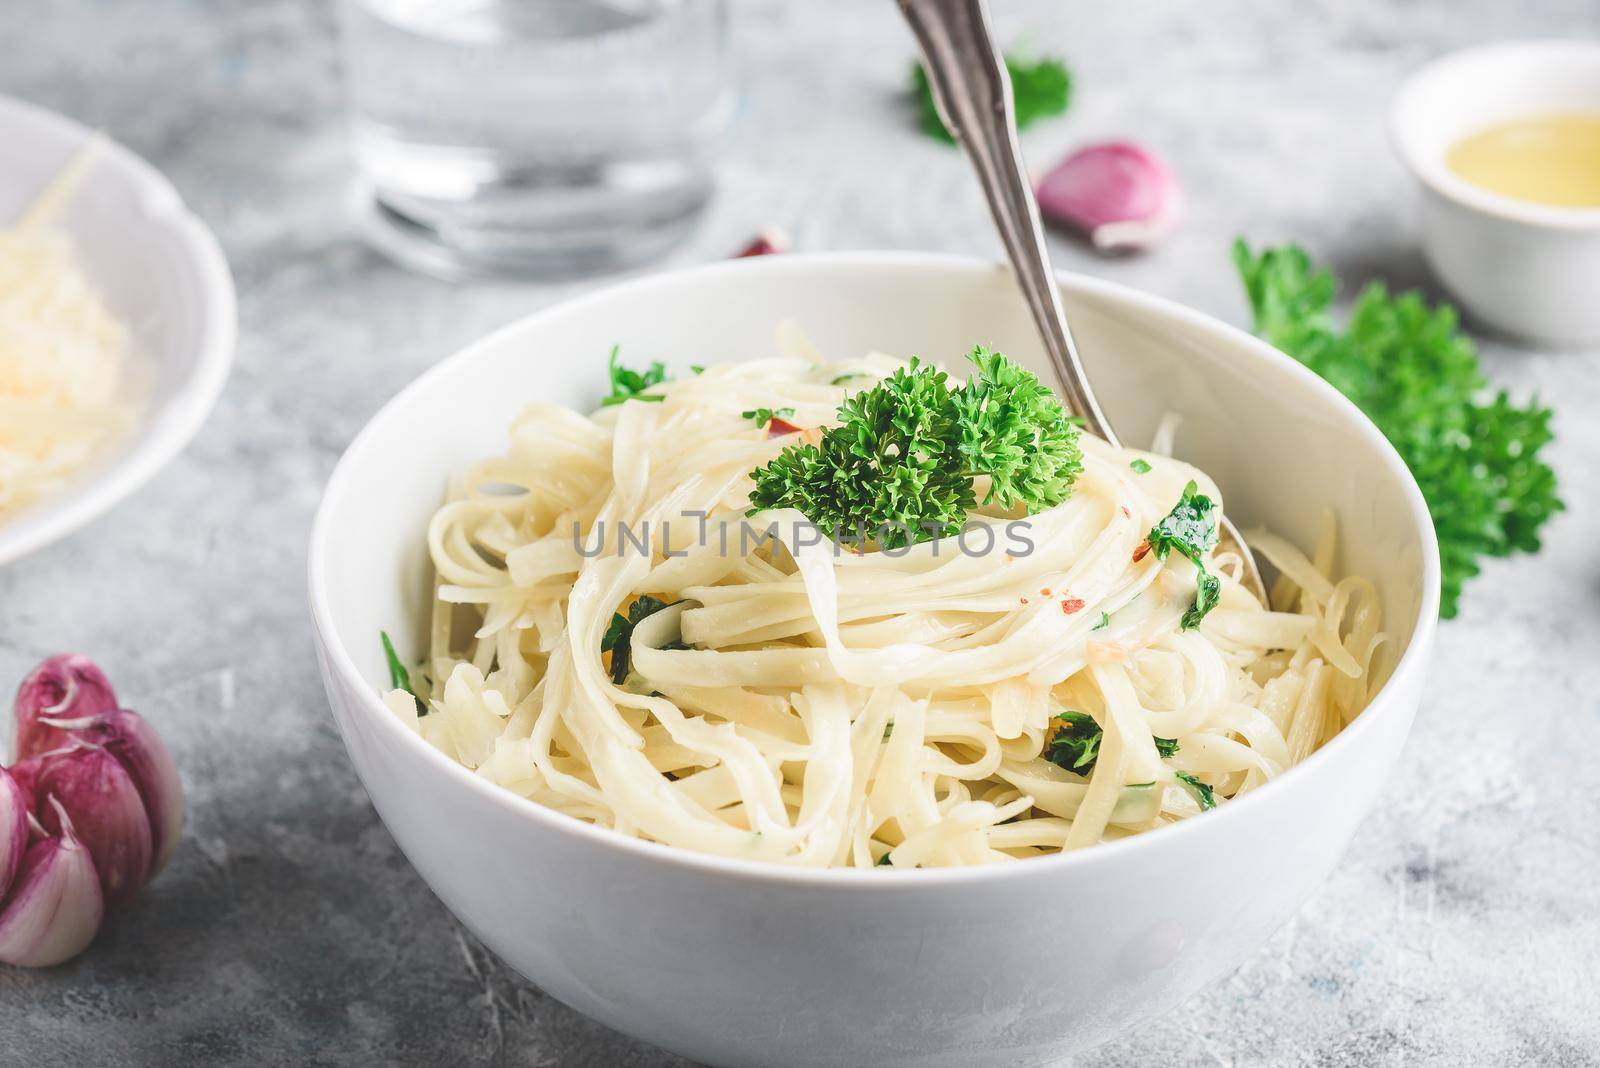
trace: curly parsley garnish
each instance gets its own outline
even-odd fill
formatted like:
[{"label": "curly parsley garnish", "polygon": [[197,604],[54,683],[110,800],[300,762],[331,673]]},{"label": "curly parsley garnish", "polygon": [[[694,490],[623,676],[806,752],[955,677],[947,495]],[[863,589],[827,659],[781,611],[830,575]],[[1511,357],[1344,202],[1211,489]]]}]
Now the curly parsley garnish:
[{"label": "curly parsley garnish", "polygon": [[1219,515],[1215,501],[1197,492],[1197,484],[1191,480],[1186,486],[1177,504],[1147,535],[1147,543],[1158,559],[1165,560],[1171,551],[1177,551],[1192,561],[1197,569],[1197,600],[1183,615],[1181,625],[1186,630],[1198,627],[1206,614],[1217,605],[1220,595],[1220,579],[1206,570],[1204,556],[1217,544]]},{"label": "curly parsley garnish", "polygon": [[1360,293],[1342,332],[1329,315],[1338,282],[1328,270],[1314,268],[1307,254],[1295,245],[1254,254],[1242,240],[1235,243],[1234,258],[1252,305],[1255,332],[1317,373],[1361,408],[1392,443],[1413,474],[1427,502],[1437,532],[1443,574],[1441,616],[1454,617],[1464,582],[1479,573],[1479,558],[1539,551],[1539,528],[1562,507],[1553,470],[1538,455],[1552,439],[1551,410],[1535,402],[1518,407],[1502,392],[1491,394],[1471,340],[1459,330],[1455,309],[1446,303],[1430,307],[1416,292],[1392,296],[1381,284],[1371,283]]},{"label": "curly parsley garnish", "polygon": [[781,507],[794,507],[831,537],[863,543],[869,537],[888,549],[959,533],[977,499],[973,480],[984,475],[990,480],[983,502],[1007,509],[1023,506],[1034,513],[1065,501],[1083,465],[1076,425],[1058,401],[1035,376],[981,345],[968,355],[976,370],[964,385],[952,389],[945,372],[916,360],[873,387],[849,396],[838,409],[839,426],[825,430],[819,443],[791,445],[766,466],[753,471],[752,512]]},{"label": "curly parsley garnish", "polygon": [[619,364],[620,345],[614,345],[611,350],[608,363],[612,393],[601,401],[602,406],[610,406],[633,400],[648,402],[660,402],[665,399],[660,395],[645,394],[644,390],[667,381],[664,363],[658,361],[652,362],[644,372],[637,372]]},{"label": "curly parsley garnish", "polygon": [[990,486],[983,502],[1008,510],[1024,504],[1033,512],[1065,501],[1083,465],[1076,426],[1054,394],[1038,378],[999,353],[979,346],[967,356],[977,370],[964,387],[952,394],[959,436],[959,453],[969,471],[990,476]]}]

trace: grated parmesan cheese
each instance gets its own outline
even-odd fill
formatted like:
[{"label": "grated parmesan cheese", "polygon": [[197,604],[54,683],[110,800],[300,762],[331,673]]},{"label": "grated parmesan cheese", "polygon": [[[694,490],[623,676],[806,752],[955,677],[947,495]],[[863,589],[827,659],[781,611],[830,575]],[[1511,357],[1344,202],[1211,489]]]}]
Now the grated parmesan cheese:
[{"label": "grated parmesan cheese", "polygon": [[109,438],[128,425],[128,412],[121,399],[122,370],[130,345],[128,328],[108,309],[79,263],[71,237],[50,222],[85,169],[95,144],[91,142],[12,228],[0,230],[0,522],[63,485]]}]

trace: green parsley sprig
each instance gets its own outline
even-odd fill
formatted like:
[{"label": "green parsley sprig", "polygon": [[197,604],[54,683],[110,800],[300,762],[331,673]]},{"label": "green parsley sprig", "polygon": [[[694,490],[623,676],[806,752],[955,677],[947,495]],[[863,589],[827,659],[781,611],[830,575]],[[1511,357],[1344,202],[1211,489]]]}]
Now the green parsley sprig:
[{"label": "green parsley sprig", "polygon": [[[1024,129],[1038,120],[1065,112],[1071,103],[1072,78],[1070,71],[1059,58],[1045,57],[1031,61],[1007,54],[1004,61],[1011,79],[1017,128]],[[954,144],[954,139],[938,114],[925,68],[918,62],[912,69],[912,91],[918,103],[918,125],[924,134],[949,144]]]},{"label": "green parsley sprig", "polygon": [[1550,409],[1535,402],[1519,407],[1502,391],[1492,393],[1480,367],[1473,342],[1459,330],[1455,309],[1446,303],[1430,306],[1415,291],[1392,296],[1380,283],[1369,284],[1357,297],[1345,327],[1341,331],[1330,316],[1338,281],[1329,270],[1316,268],[1302,248],[1290,246],[1254,252],[1240,239],[1232,251],[1253,311],[1255,332],[1317,373],[1354,402],[1388,438],[1412,472],[1428,504],[1438,537],[1443,576],[1441,616],[1456,616],[1464,582],[1480,572],[1479,559],[1539,550],[1539,528],[1562,508],[1553,471],[1539,456],[1552,437]]},{"label": "green parsley sprig", "polygon": [[839,426],[826,429],[818,443],[791,445],[767,465],[752,472],[751,513],[785,506],[797,509],[831,537],[861,543],[871,538],[886,549],[959,533],[976,501],[974,479],[985,475],[991,480],[984,501],[1008,509],[1022,505],[1033,513],[1064,501],[1083,466],[1077,427],[1054,396],[1032,374],[980,345],[968,355],[976,370],[963,386],[952,389],[945,372],[916,359],[874,387],[849,396],[838,409]]},{"label": "green parsley sprig", "polygon": [[1197,628],[1203,619],[1216,605],[1220,597],[1220,579],[1206,569],[1204,561],[1207,553],[1217,545],[1219,514],[1215,501],[1197,492],[1197,484],[1192,480],[1187,483],[1177,504],[1147,535],[1146,542],[1158,559],[1165,560],[1174,549],[1192,561],[1197,570],[1197,600],[1183,615],[1181,625],[1186,630]]}]

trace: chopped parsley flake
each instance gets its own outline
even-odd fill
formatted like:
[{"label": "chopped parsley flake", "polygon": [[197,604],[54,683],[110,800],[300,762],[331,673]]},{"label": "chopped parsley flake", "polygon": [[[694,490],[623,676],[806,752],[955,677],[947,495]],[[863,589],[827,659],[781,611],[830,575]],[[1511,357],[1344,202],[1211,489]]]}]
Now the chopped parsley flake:
[{"label": "chopped parsley flake", "polygon": [[775,418],[785,418],[793,416],[795,412],[794,407],[785,407],[774,409],[763,407],[742,411],[740,417],[754,421],[758,426],[765,427]]},{"label": "chopped parsley flake", "polygon": [[1216,807],[1213,788],[1190,773],[1176,770],[1175,776],[1191,795],[1202,810],[1209,810]]},{"label": "chopped parsley flake", "polygon": [[408,671],[400,659],[390,638],[385,631],[379,631],[391,678],[391,688],[404,690],[411,695],[416,703],[419,716],[426,716],[431,710],[431,706],[413,689]]},{"label": "chopped parsley flake", "polygon": [[[1087,777],[1091,775],[1098,758],[1098,751],[1103,735],[1102,729],[1090,715],[1077,711],[1066,711],[1055,716],[1060,725],[1047,744],[1043,755],[1045,759],[1065,770],[1075,772]],[[1179,751],[1178,740],[1155,737],[1154,741],[1159,756],[1164,759],[1172,757]]]},{"label": "chopped parsley flake", "polygon": [[[632,634],[638,623],[677,602],[665,602],[649,595],[642,595],[628,607],[627,614],[615,613],[602,639],[601,652],[612,652],[610,675],[613,682],[620,687],[626,682],[630,670],[631,642]],[[672,643],[679,648],[689,648],[679,643]]]},{"label": "chopped parsley flake", "polygon": [[1217,543],[1219,514],[1215,501],[1197,492],[1197,484],[1191,479],[1171,512],[1152,529],[1146,539],[1150,549],[1163,561],[1174,549],[1192,561],[1197,569],[1197,594],[1195,603],[1183,615],[1181,625],[1184,630],[1194,629],[1216,605],[1220,597],[1220,579],[1206,570],[1204,557]]},{"label": "chopped parsley flake", "polygon": [[601,400],[602,406],[611,406],[633,400],[648,402],[660,402],[665,399],[661,395],[644,393],[644,391],[667,380],[664,364],[659,361],[652,362],[644,372],[638,372],[622,366],[619,362],[620,345],[614,345],[611,350],[608,364],[612,393]]},{"label": "chopped parsley flake", "polygon": [[1082,712],[1068,711],[1056,715],[1061,725],[1052,736],[1045,749],[1044,758],[1064,770],[1078,772],[1086,776],[1091,773],[1098,756],[1098,748],[1104,732],[1092,717]]}]

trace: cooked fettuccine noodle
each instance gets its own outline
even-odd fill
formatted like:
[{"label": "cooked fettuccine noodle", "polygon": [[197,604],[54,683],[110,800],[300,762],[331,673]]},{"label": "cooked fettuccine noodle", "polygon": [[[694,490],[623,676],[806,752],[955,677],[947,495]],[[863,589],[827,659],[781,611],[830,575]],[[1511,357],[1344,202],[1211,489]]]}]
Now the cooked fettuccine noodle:
[{"label": "cooked fettuccine noodle", "polygon": [[[1265,533],[1251,543],[1281,574],[1268,611],[1237,582],[1239,559],[1213,551],[1206,566],[1222,578],[1220,602],[1196,630],[1179,626],[1197,591],[1194,564],[1139,549],[1191,480],[1220,500],[1206,474],[1180,461],[1083,437],[1084,469],[1067,501],[1031,517],[974,510],[968,535],[891,552],[852,552],[811,536],[761,542],[749,528],[802,529],[799,513],[769,512],[746,521],[752,472],[794,441],[740,415],[763,405],[801,429],[830,425],[842,398],[902,366],[885,355],[827,364],[791,334],[787,357],[721,366],[649,389],[661,401],[619,403],[589,415],[534,403],[511,426],[509,450],[462,473],[426,532],[437,581],[428,657],[411,679],[426,708],[401,688],[384,696],[392,711],[446,755],[524,798],[618,832],[705,853],[807,866],[942,866],[1012,861],[1139,833],[1227,804],[1307,757],[1360,712],[1379,682],[1373,660],[1383,644],[1375,589],[1364,578],[1331,578],[1336,543],[1331,515],[1311,556]],[[1066,712],[1087,713],[1100,728],[1094,759],[1075,768],[1046,759]],[[643,595],[671,605],[640,620],[620,651],[601,651],[613,619]],[[629,656],[625,683],[612,682],[615,656]]]}]

